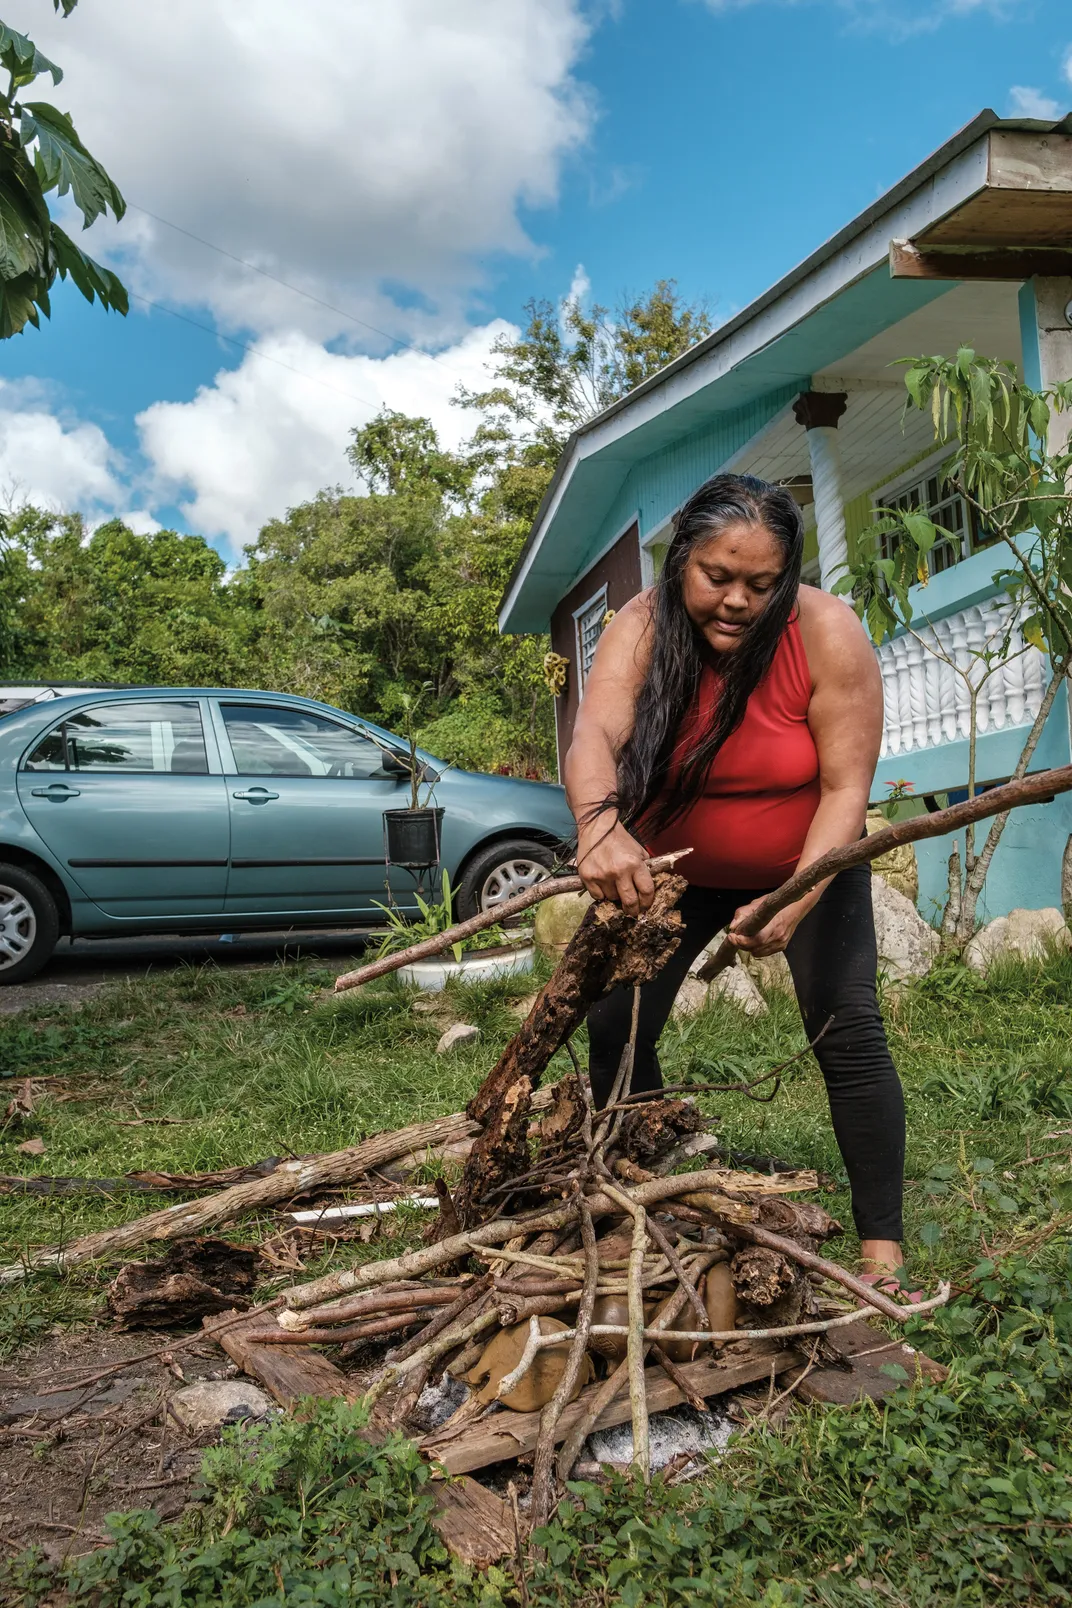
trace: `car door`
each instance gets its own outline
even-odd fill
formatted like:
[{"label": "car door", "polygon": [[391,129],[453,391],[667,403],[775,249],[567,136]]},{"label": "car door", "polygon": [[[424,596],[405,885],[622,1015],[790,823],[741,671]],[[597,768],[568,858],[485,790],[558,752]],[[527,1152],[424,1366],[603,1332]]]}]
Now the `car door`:
[{"label": "car door", "polygon": [[387,899],[382,812],[404,801],[398,779],[383,772],[383,750],[364,733],[316,711],[303,707],[220,698],[216,704],[231,818],[231,860],[225,907],[230,914],[378,917],[374,902]]},{"label": "car door", "polygon": [[64,716],[24,758],[16,781],[21,805],[41,838],[91,900],[110,916],[151,920],[212,915],[223,911],[229,847],[227,792],[222,774],[211,774],[200,700],[133,699],[98,703]]}]

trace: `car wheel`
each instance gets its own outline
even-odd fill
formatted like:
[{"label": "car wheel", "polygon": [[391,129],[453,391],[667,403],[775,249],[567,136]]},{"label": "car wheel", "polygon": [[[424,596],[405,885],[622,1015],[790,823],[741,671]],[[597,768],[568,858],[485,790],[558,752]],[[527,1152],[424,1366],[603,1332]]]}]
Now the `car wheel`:
[{"label": "car wheel", "polygon": [[553,850],[535,840],[519,839],[503,841],[489,846],[475,855],[465,868],[458,890],[457,906],[460,919],[467,919],[481,912],[488,911],[547,877],[554,863]]},{"label": "car wheel", "polygon": [[0,985],[20,982],[33,975],[43,967],[54,950],[59,934],[59,919],[55,901],[46,886],[32,873],[13,864],[0,863]]}]

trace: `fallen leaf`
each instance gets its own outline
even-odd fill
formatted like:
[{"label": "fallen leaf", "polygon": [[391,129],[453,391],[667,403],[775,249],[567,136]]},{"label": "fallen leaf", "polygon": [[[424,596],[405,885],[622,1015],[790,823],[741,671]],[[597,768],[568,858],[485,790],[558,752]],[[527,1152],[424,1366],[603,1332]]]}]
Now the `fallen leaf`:
[{"label": "fallen leaf", "polygon": [[19,1087],[15,1095],[6,1106],[5,1119],[8,1123],[20,1121],[34,1112],[35,1106],[34,1091],[31,1079],[26,1079]]},{"label": "fallen leaf", "polygon": [[16,1147],[19,1153],[32,1156],[41,1156],[45,1154],[45,1145],[42,1139],[38,1138],[32,1138],[22,1143]]}]

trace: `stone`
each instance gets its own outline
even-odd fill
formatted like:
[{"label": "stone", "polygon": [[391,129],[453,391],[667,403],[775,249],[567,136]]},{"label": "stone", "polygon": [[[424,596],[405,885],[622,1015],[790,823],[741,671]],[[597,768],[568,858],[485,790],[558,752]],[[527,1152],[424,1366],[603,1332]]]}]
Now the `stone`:
[{"label": "stone", "polygon": [[709,985],[692,976],[686,976],[680,987],[672,1008],[672,1017],[678,1019],[687,1018],[696,1014],[704,1008],[708,1000]]},{"label": "stone", "polygon": [[470,1044],[480,1037],[480,1029],[474,1025],[456,1022],[443,1033],[436,1046],[436,1054],[446,1054],[464,1045]]},{"label": "stone", "polygon": [[1008,957],[1040,961],[1055,949],[1072,949],[1072,937],[1062,912],[1053,906],[1038,910],[1018,908],[990,922],[973,936],[964,954],[965,963],[975,971],[985,974],[998,958]]},{"label": "stone", "polygon": [[272,1402],[264,1392],[245,1379],[205,1381],[184,1387],[170,1398],[169,1406],[182,1425],[190,1431],[199,1432],[247,1419],[260,1417],[272,1408]]},{"label": "stone", "polygon": [[[919,894],[919,872],[914,846],[906,843],[871,861],[872,873],[878,876],[916,905]],[[883,830],[891,824],[880,811],[869,811],[866,818],[866,828],[868,836]]]},{"label": "stone", "polygon": [[767,1013],[769,1007],[749,973],[738,963],[719,974],[709,986],[711,997],[725,999],[739,1008],[749,1017],[754,1017]]},{"label": "stone", "polygon": [[541,902],[536,908],[534,923],[534,935],[537,948],[548,959],[557,960],[565,950],[577,930],[592,899],[586,891],[555,895]]},{"label": "stone", "polygon": [[872,877],[872,897],[877,945],[879,971],[889,982],[900,983],[926,975],[936,959],[940,942],[938,933],[921,917],[914,903],[882,877]]},{"label": "stone", "polygon": [[793,995],[795,991],[790,969],[784,953],[777,953],[768,957],[739,956],[738,965],[743,965],[748,975],[753,979],[764,994],[775,991]]}]

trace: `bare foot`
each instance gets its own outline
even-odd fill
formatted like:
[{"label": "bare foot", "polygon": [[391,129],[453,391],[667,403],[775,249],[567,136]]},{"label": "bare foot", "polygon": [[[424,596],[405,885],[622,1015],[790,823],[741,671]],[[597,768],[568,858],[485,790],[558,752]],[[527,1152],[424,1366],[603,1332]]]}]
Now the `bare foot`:
[{"label": "bare foot", "polygon": [[893,1275],[903,1267],[903,1256],[901,1246],[896,1242],[877,1239],[866,1239],[861,1241],[860,1254],[860,1262],[863,1271],[869,1274]]}]

